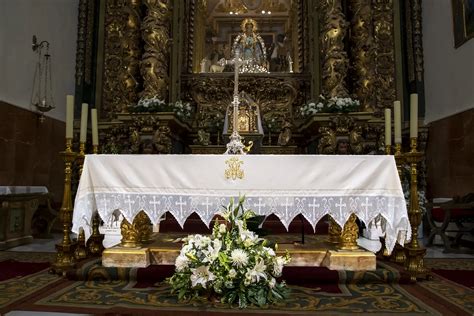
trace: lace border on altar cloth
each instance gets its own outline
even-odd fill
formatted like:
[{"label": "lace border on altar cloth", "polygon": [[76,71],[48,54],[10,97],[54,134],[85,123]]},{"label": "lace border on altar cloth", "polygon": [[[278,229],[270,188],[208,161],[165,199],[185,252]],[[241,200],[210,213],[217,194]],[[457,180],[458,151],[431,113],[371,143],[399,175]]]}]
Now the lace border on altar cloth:
[{"label": "lace border on altar cloth", "polygon": [[[267,216],[274,214],[278,217],[287,230],[291,222],[297,215],[302,214],[314,229],[321,218],[329,214],[342,228],[349,217],[353,212],[369,229],[377,227],[382,232],[380,237],[384,237],[387,250],[391,253],[397,241],[402,245],[411,238],[411,229],[407,214],[405,201],[403,197],[383,196],[365,196],[360,196],[247,196],[244,204],[246,208],[253,210],[256,214]],[[80,226],[84,228],[87,240],[91,233],[91,220],[96,209],[104,222],[110,222],[115,210],[119,210],[126,220],[131,223],[139,212],[143,210],[155,226],[166,211],[173,215],[182,228],[191,213],[196,213],[209,228],[213,217],[226,206],[231,198],[238,199],[238,197],[226,196],[167,194],[120,193],[89,193],[76,200],[73,218],[73,232],[78,233]]]}]

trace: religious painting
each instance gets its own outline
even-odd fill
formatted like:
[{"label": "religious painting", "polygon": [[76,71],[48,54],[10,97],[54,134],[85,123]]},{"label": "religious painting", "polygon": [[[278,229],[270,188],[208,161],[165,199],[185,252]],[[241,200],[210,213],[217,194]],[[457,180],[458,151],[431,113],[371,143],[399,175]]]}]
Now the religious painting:
[{"label": "religious painting", "polygon": [[461,47],[460,46],[470,39],[474,37],[474,0],[452,0],[453,14],[454,38],[455,48]]}]

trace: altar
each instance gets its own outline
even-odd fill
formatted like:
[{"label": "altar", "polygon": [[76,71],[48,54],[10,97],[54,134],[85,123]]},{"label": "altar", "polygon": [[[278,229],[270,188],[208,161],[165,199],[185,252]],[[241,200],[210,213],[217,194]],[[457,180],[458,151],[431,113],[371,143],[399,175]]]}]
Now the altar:
[{"label": "altar", "polygon": [[[139,260],[139,266],[151,264],[149,250],[139,237],[142,232],[131,233],[130,230],[149,230],[151,225],[157,225],[165,213],[172,215],[182,227],[191,213],[196,213],[206,225],[210,225],[215,216],[230,199],[246,195],[245,205],[259,215],[268,216],[274,213],[286,228],[300,214],[314,227],[324,216],[329,215],[334,221],[334,228],[338,227],[340,235],[348,239],[327,256],[335,256],[338,251],[353,251],[358,249],[356,242],[358,229],[355,223],[355,216],[369,229],[379,233],[378,237],[384,237],[386,250],[391,253],[396,243],[403,245],[412,235],[404,197],[393,156],[251,155],[87,155],[75,202],[72,231],[78,233],[84,228],[86,241],[92,233],[91,224],[96,211],[104,222],[110,222],[120,212],[124,219],[122,223],[122,244],[104,251],[103,257],[120,259],[109,261],[109,265],[122,265],[124,253],[141,254],[143,260]],[[373,264],[375,269],[375,256],[371,253]],[[134,240],[130,240],[131,235],[137,236]],[[352,231],[345,235],[344,229]],[[325,253],[332,249],[324,249]]]}]

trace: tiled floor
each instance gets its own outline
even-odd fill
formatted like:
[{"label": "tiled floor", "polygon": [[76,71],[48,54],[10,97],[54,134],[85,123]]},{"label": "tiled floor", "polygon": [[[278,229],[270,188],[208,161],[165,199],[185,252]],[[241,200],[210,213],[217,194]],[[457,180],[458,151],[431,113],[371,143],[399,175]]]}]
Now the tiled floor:
[{"label": "tiled floor", "polygon": [[55,252],[55,245],[60,242],[61,238],[61,236],[56,234],[53,238],[49,239],[34,239],[32,243],[27,244],[8,249],[8,251],[29,252]]}]

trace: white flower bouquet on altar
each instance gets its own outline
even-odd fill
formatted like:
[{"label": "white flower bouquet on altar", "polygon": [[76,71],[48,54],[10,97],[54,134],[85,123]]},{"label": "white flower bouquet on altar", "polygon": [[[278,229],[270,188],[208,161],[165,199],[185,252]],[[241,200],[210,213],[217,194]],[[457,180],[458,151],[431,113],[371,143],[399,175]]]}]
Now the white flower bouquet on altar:
[{"label": "white flower bouquet on altar", "polygon": [[289,295],[289,290],[284,281],[279,283],[276,278],[281,276],[284,265],[291,260],[288,253],[284,256],[277,256],[272,248],[267,246],[267,240],[258,237],[254,232],[247,230],[246,220],[256,215],[250,210],[245,210],[243,206],[244,197],[241,197],[237,206],[232,199],[226,210],[219,214],[227,221],[219,224],[216,220],[211,236],[193,235],[184,238],[184,244],[175,263],[175,274],[168,281],[172,288],[172,293],[177,293],[179,300],[196,298],[201,296],[219,299],[223,303],[233,304],[238,303],[239,308],[244,308],[249,305],[263,306],[281,301]]},{"label": "white flower bouquet on altar", "polygon": [[321,95],[320,94],[318,102],[312,101],[300,107],[300,115],[305,118],[313,115],[319,113],[343,113],[354,112],[358,111],[360,106],[360,102],[351,98],[345,98],[333,97],[328,99]]},{"label": "white flower bouquet on altar", "polygon": [[174,103],[167,103],[155,96],[151,98],[144,98],[140,99],[137,105],[132,105],[127,108],[130,113],[146,113],[169,112],[173,112],[180,118],[185,120],[191,118],[192,112],[192,108],[189,102],[183,103],[180,99]]}]

